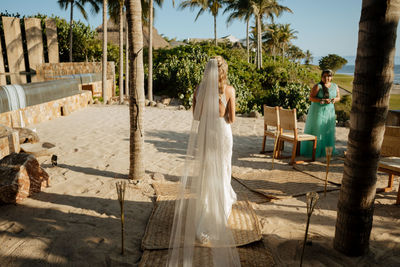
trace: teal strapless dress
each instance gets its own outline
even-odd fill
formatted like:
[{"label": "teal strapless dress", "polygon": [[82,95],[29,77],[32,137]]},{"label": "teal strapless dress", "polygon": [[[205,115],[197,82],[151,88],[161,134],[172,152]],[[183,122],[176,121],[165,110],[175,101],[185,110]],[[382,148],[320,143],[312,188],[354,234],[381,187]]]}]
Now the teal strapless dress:
[{"label": "teal strapless dress", "polygon": [[[316,157],[322,157],[326,156],[325,147],[332,147],[333,149],[332,155],[336,154],[335,147],[335,134],[336,120],[334,104],[321,104],[316,102],[312,102],[307,115],[306,123],[304,133],[310,134],[318,137],[317,138]],[[304,156],[311,157],[312,155],[312,141],[302,141],[300,147],[300,154]],[[329,91],[329,98],[331,99],[336,97],[337,93],[337,85],[332,82]],[[322,86],[318,84],[319,91],[316,97],[322,99],[323,97],[323,93]]]}]

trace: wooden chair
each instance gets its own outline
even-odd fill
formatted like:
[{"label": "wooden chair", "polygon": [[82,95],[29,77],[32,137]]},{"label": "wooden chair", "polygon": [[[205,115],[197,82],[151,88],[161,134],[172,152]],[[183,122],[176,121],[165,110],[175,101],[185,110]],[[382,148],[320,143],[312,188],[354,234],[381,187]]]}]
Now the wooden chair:
[{"label": "wooden chair", "polygon": [[[276,141],[277,135],[280,131],[280,130],[279,107],[272,107],[265,105],[263,106],[264,110],[264,133],[262,147],[261,153],[265,153],[266,136],[267,137],[268,136],[274,139],[274,145]],[[272,129],[268,129],[268,126],[273,127],[275,127]],[[277,157],[277,152],[275,156],[274,154],[273,157]],[[273,150],[269,151],[266,152],[273,152]]]},{"label": "wooden chair", "polygon": [[279,111],[280,123],[281,132],[279,137],[278,144],[278,157],[281,153],[281,148],[285,141],[293,144],[292,156],[289,164],[291,165],[295,163],[301,163],[299,162],[295,162],[295,159],[298,147],[299,142],[304,141],[313,141],[313,146],[312,161],[315,161],[316,148],[317,142],[317,137],[309,134],[298,134],[297,124],[296,109],[288,110],[290,109],[285,109],[281,108]]},{"label": "wooden chair", "polygon": [[[381,158],[378,164],[378,170],[386,173],[389,175],[388,180],[388,186],[384,188],[377,189],[377,192],[391,192],[394,182],[394,176],[400,176],[400,126],[386,126],[383,140],[381,148]],[[400,183],[399,185],[399,191],[398,189],[396,204],[400,206]]]}]

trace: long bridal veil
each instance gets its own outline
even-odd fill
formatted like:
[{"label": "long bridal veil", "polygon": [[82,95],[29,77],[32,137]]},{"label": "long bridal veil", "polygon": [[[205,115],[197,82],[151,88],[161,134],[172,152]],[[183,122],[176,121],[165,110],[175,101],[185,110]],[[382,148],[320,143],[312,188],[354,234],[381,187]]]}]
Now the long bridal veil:
[{"label": "long bridal veil", "polygon": [[226,172],[222,157],[226,151],[226,143],[223,136],[223,120],[219,116],[218,71],[217,59],[211,59],[207,64],[202,81],[198,87],[193,121],[189,139],[183,177],[182,175],[180,182],[180,188],[175,205],[175,212],[169,247],[168,266],[202,266],[206,265],[218,267],[223,266],[240,266],[240,261],[232,233],[228,226],[227,222],[231,207],[224,206],[224,198],[227,191],[224,187],[223,176]]}]

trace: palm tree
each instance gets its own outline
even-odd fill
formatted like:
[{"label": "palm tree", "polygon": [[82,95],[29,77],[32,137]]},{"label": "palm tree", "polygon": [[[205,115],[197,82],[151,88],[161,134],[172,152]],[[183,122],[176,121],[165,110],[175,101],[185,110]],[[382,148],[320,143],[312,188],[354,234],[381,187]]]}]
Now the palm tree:
[{"label": "palm tree", "polygon": [[116,23],[118,18],[119,22],[118,20],[119,28],[119,92],[120,104],[121,102],[122,104],[124,95],[122,94],[124,93],[123,86],[123,67],[124,63],[123,52],[123,38],[124,16],[123,12],[124,6],[124,0],[108,0],[109,15]]},{"label": "palm tree", "polygon": [[149,18],[149,26],[148,24],[149,29],[149,33],[148,54],[148,88],[147,92],[148,98],[149,101],[153,101],[153,85],[152,87],[153,78],[152,74],[153,68],[153,55],[152,51],[153,45],[153,0],[149,0],[149,13],[150,11]]},{"label": "palm tree", "polygon": [[286,56],[294,61],[299,61],[305,57],[305,55],[304,53],[299,47],[292,44],[291,43],[288,47],[288,49],[286,51]]},{"label": "palm tree", "polygon": [[[126,38],[125,45],[125,93],[128,98],[130,94],[129,79],[129,38],[129,29],[126,17],[125,23],[125,29],[126,33],[125,40]],[[125,0],[125,5],[127,8],[127,0]],[[127,16],[127,12],[126,11],[126,15]]]},{"label": "palm tree", "polygon": [[100,9],[99,5],[97,4],[98,0],[58,0],[58,5],[59,3],[60,8],[67,10],[69,7],[70,9],[70,19],[69,40],[69,59],[71,63],[73,60],[72,56],[73,46],[73,31],[72,33],[73,25],[73,10],[75,6],[79,9],[83,17],[87,20],[88,18],[87,12],[85,11],[84,6],[87,2],[88,3],[92,6],[91,12],[94,13],[98,13]]},{"label": "palm tree", "polygon": [[274,23],[270,23],[272,24],[267,25],[262,37],[264,43],[268,48],[273,56],[274,60],[277,53],[277,49],[279,50],[280,48],[279,41],[281,38],[281,33],[279,25]]},{"label": "palm tree", "polygon": [[259,70],[262,66],[262,31],[261,29],[262,21],[264,17],[268,18],[272,20],[274,16],[278,17],[285,11],[292,13],[291,9],[285,6],[278,4],[277,0],[250,0],[251,8],[253,14],[256,19],[257,35],[257,67]]},{"label": "palm tree", "polygon": [[385,122],[388,109],[390,91],[393,86],[393,73],[397,26],[400,16],[400,1],[363,0],[359,28],[357,55],[354,75],[350,130],[348,140],[347,151],[342,183],[339,195],[337,217],[335,231],[334,248],[349,256],[360,256],[368,252],[370,235],[372,226],[377,177],[376,177],[378,161],[385,128]]},{"label": "palm tree", "polygon": [[[149,33],[148,62],[148,99],[153,102],[153,87],[152,83],[153,79],[152,73],[153,67],[153,52],[152,54],[153,48],[153,16],[154,18],[153,11],[153,0],[149,0],[149,26],[148,24],[149,29]],[[160,8],[164,0],[156,0],[156,2]]]},{"label": "palm tree", "polygon": [[279,41],[281,48],[282,58],[285,54],[285,51],[289,45],[292,39],[297,39],[297,37],[295,34],[298,32],[290,28],[290,24],[281,24],[279,28],[280,33],[280,37]]},{"label": "palm tree", "polygon": [[108,97],[106,87],[107,89],[107,35],[108,31],[107,24],[107,0],[103,0],[103,43],[102,64],[102,81],[103,99],[104,103],[107,103]]},{"label": "palm tree", "polygon": [[306,50],[305,53],[305,64],[308,65],[313,61],[313,57],[311,52],[308,50]]},{"label": "palm tree", "polygon": [[227,5],[223,13],[230,13],[227,20],[227,25],[231,24],[234,19],[245,20],[246,22],[246,40],[247,56],[247,60],[248,64],[250,62],[249,55],[250,46],[249,41],[249,22],[251,18],[252,14],[251,10],[250,1],[248,0],[228,0]]},{"label": "palm tree", "polygon": [[127,17],[129,32],[130,60],[130,92],[129,96],[130,102],[130,159],[129,178],[137,180],[142,179],[145,173],[144,158],[144,132],[143,125],[144,103],[144,80],[143,57],[143,43],[142,20],[142,10],[140,0],[127,0]]},{"label": "palm tree", "polygon": [[223,0],[187,0],[183,2],[178,6],[182,9],[189,7],[192,10],[198,7],[200,8],[199,12],[198,12],[196,17],[195,22],[201,14],[208,10],[212,15],[214,19],[214,41],[216,46],[217,44],[217,36],[216,19],[218,15],[220,7],[221,9],[223,4]]}]

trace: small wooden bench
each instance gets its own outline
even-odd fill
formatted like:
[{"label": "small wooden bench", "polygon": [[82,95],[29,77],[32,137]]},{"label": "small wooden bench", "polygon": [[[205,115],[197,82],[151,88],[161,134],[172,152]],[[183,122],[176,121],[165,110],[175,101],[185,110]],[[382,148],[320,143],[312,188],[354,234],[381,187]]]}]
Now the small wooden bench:
[{"label": "small wooden bench", "polygon": [[[380,191],[388,192],[392,191],[394,176],[400,176],[400,126],[385,126],[385,132],[384,137],[381,149],[381,155],[382,157],[378,165],[378,171],[388,173],[389,177],[388,182],[388,186]],[[400,205],[400,184],[399,187],[397,197],[396,204]]]}]

